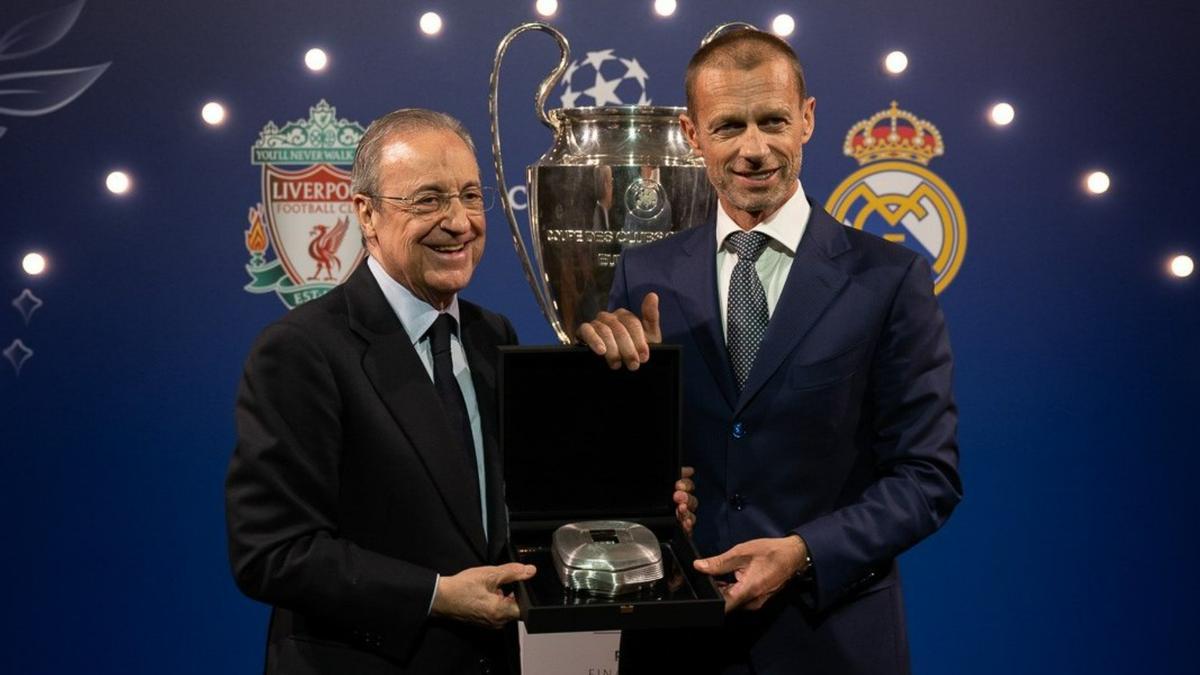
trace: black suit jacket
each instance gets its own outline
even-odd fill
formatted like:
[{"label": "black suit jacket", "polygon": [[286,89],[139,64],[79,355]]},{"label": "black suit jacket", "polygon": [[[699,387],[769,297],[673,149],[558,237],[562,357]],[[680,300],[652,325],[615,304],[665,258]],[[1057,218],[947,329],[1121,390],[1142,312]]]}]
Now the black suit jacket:
[{"label": "black suit jacket", "polygon": [[238,587],[250,597],[274,606],[266,656],[268,673],[479,673],[481,659],[490,659],[499,673],[500,633],[427,617],[436,574],[451,575],[465,568],[498,562],[507,535],[500,456],[496,445],[495,372],[498,345],[516,344],[515,332],[507,319],[460,300],[461,335],[478,399],[483,431],[490,537],[485,541],[472,475],[466,457],[454,448],[453,436],[432,383],[405,331],[365,263],[341,286],[289,313],[262,332],[247,361],[236,404],[237,442],[225,485],[230,560]]}]

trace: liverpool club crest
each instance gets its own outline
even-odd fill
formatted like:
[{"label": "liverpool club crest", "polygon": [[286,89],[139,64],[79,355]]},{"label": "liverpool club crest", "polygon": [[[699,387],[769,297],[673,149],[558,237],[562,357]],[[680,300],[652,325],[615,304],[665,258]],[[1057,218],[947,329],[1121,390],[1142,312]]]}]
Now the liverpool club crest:
[{"label": "liverpool club crest", "polygon": [[[262,201],[249,209],[245,243],[250,259],[246,268],[252,280],[244,289],[253,293],[275,292],[289,309],[322,295],[346,279],[365,254],[354,220],[348,166],[352,164],[355,149],[364,129],[359,123],[337,118],[335,108],[323,100],[311,108],[309,117],[279,127],[269,121],[252,147],[252,164],[262,166]],[[274,258],[267,259],[268,248],[274,248]]]},{"label": "liverpool club crest", "polygon": [[892,241],[908,246],[928,258],[934,273],[934,291],[941,293],[957,274],[965,255],[967,240],[966,218],[957,196],[941,178],[926,168],[933,158],[944,154],[942,135],[933,124],[899,108],[894,100],[890,107],[855,125],[849,131],[844,142],[844,153],[858,161],[862,168],[847,177],[833,192],[826,203],[826,210],[847,226],[870,231]]}]

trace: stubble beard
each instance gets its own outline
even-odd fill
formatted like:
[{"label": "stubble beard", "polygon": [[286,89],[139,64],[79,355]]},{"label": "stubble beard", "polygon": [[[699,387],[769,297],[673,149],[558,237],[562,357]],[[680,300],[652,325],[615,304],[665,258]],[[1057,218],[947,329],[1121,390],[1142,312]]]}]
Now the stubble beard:
[{"label": "stubble beard", "polygon": [[776,212],[790,197],[793,182],[798,178],[803,160],[803,149],[801,145],[794,160],[781,177],[778,183],[764,192],[755,193],[733,189],[734,180],[729,171],[723,171],[719,178],[719,182],[715,181],[718,193],[722,196],[736,209],[749,213]]}]

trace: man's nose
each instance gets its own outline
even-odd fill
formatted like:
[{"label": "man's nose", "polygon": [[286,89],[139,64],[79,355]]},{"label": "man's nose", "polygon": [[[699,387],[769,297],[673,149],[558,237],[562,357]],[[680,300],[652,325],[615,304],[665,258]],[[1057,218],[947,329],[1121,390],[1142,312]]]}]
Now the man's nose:
[{"label": "man's nose", "polygon": [[442,218],[441,227],[446,230],[453,233],[458,234],[466,232],[470,229],[470,221],[468,212],[459,196],[451,196],[447,201]]},{"label": "man's nose", "polygon": [[744,159],[758,160],[764,158],[769,152],[769,148],[767,144],[765,135],[754,125],[749,125],[743,135],[742,142],[739,148],[740,154]]}]

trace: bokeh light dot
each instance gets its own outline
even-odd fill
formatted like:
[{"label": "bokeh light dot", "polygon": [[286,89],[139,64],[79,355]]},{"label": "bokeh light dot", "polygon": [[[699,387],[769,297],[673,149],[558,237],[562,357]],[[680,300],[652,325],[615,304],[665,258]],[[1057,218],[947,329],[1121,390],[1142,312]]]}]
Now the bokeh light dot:
[{"label": "bokeh light dot", "polygon": [[1193,273],[1195,266],[1194,261],[1190,256],[1181,254],[1174,257],[1170,262],[1170,269],[1172,274],[1179,278],[1184,278],[1189,276]]},{"label": "bokeh light dot", "polygon": [[1096,195],[1103,194],[1108,191],[1111,185],[1111,179],[1104,171],[1094,171],[1087,175],[1085,182],[1086,188],[1091,194]]},{"label": "bokeh light dot", "polygon": [[1006,126],[1012,122],[1015,118],[1015,110],[1011,104],[1004,102],[995,104],[991,109],[990,116],[992,123],[998,126]]},{"label": "bokeh light dot", "polygon": [[23,258],[22,263],[22,267],[25,272],[33,277],[41,274],[46,270],[46,259],[42,254],[34,252],[29,252]]},{"label": "bokeh light dot", "polygon": [[304,58],[306,66],[312,71],[317,72],[324,70],[328,64],[328,56],[325,51],[319,48],[312,48],[307,51]]},{"label": "bokeh light dot", "polygon": [[555,15],[558,9],[558,4],[557,0],[536,0],[535,7],[537,13],[543,16],[548,17]]},{"label": "bokeh light dot", "polygon": [[795,29],[795,21],[793,17],[787,14],[780,14],[773,19],[772,24],[772,32],[778,36],[782,37],[786,37],[792,34]]},{"label": "bokeh light dot", "polygon": [[887,71],[892,74],[899,74],[905,71],[908,65],[908,57],[903,51],[893,51],[885,56],[884,65]]},{"label": "bokeh light dot", "polygon": [[435,35],[441,32],[443,25],[442,17],[434,12],[426,12],[420,17],[419,24],[421,31],[428,35]]},{"label": "bokeh light dot", "polygon": [[202,119],[211,126],[216,126],[220,125],[225,121],[226,113],[224,106],[219,103],[214,101],[210,101],[203,106],[201,113]]},{"label": "bokeh light dot", "polygon": [[107,176],[105,182],[106,187],[111,193],[120,195],[128,192],[132,186],[132,181],[129,175],[123,171],[112,171]]},{"label": "bokeh light dot", "polygon": [[673,15],[677,8],[677,4],[676,0],[655,0],[654,5],[655,12],[659,15],[664,17]]}]

